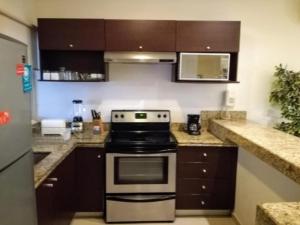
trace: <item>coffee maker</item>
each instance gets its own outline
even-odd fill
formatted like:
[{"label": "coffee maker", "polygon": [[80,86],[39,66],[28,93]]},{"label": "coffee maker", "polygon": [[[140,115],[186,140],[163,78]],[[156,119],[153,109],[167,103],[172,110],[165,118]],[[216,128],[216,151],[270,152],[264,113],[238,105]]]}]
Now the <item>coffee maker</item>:
[{"label": "coffee maker", "polygon": [[187,126],[187,132],[191,135],[200,135],[201,131],[200,133],[201,126],[199,122],[200,116],[201,115],[195,114],[188,114],[187,117],[188,117]]},{"label": "coffee maker", "polygon": [[82,115],[83,109],[83,104],[82,106],[83,101],[79,99],[76,99],[72,101],[73,105],[73,113],[74,115],[73,120],[71,126],[72,133],[73,132],[83,132],[83,119]]}]

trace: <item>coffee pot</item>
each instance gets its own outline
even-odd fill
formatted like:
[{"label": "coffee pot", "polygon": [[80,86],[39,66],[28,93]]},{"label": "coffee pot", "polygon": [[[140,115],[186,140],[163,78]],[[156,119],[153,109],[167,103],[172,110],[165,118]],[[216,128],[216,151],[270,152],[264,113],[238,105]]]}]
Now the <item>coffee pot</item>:
[{"label": "coffee pot", "polygon": [[200,135],[201,131],[200,133],[201,126],[199,122],[200,116],[199,114],[188,114],[187,117],[187,132],[191,135]]}]

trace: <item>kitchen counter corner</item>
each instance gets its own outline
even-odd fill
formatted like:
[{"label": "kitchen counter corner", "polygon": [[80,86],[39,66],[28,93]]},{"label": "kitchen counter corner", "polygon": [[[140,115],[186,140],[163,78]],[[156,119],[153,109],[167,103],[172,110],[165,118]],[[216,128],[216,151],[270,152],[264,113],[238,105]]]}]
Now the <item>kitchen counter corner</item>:
[{"label": "kitchen counter corner", "polygon": [[230,141],[250,152],[254,155],[296,182],[300,185],[300,138],[291,135],[275,129],[244,120],[237,121],[223,120],[212,120],[209,126],[209,130],[220,139],[224,141]]},{"label": "kitchen counter corner", "polygon": [[286,202],[282,202],[278,203],[265,203],[258,206],[257,208],[256,225],[300,225],[300,202],[292,202],[284,203]]},{"label": "kitchen counter corner", "polygon": [[77,147],[104,147],[104,142],[106,138],[108,133],[107,131],[100,135],[93,135],[91,130],[88,130],[83,133],[79,133],[74,135],[72,135],[71,139],[67,141],[63,141],[61,137],[44,137],[39,134],[35,134],[33,137],[33,152],[50,152],[50,154],[34,166],[34,180],[35,188],[38,188],[39,186],[56,167]]}]

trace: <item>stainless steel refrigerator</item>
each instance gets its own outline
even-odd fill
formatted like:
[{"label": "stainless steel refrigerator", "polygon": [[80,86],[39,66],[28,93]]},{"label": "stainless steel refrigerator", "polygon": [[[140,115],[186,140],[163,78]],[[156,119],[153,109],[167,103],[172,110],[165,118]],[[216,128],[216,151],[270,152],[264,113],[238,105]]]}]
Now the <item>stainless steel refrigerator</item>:
[{"label": "stainless steel refrigerator", "polygon": [[11,115],[11,123],[4,125],[0,125],[0,225],[37,225],[36,215],[35,196],[33,177],[33,160],[31,146],[31,116],[30,93],[24,93],[22,86],[22,78],[16,76],[16,63],[22,63],[22,57],[26,57],[27,53],[27,46],[23,44],[0,35],[0,111],[8,111]]}]

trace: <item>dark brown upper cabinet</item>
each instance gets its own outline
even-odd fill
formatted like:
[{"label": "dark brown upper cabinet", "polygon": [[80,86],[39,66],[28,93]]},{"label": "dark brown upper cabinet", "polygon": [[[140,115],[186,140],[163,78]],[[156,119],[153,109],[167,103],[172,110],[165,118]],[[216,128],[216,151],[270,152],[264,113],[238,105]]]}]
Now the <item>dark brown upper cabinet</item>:
[{"label": "dark brown upper cabinet", "polygon": [[176,44],[176,51],[179,52],[229,52],[233,53],[239,51],[240,29],[240,21],[177,21]]},{"label": "dark brown upper cabinet", "polygon": [[164,52],[168,52],[175,51],[176,22],[177,21],[170,21],[148,20],[105,20],[105,29],[106,51],[141,51]]},{"label": "dark brown upper cabinet", "polygon": [[104,19],[38,19],[39,46],[41,50],[88,50],[103,51],[105,46],[104,35]]}]

